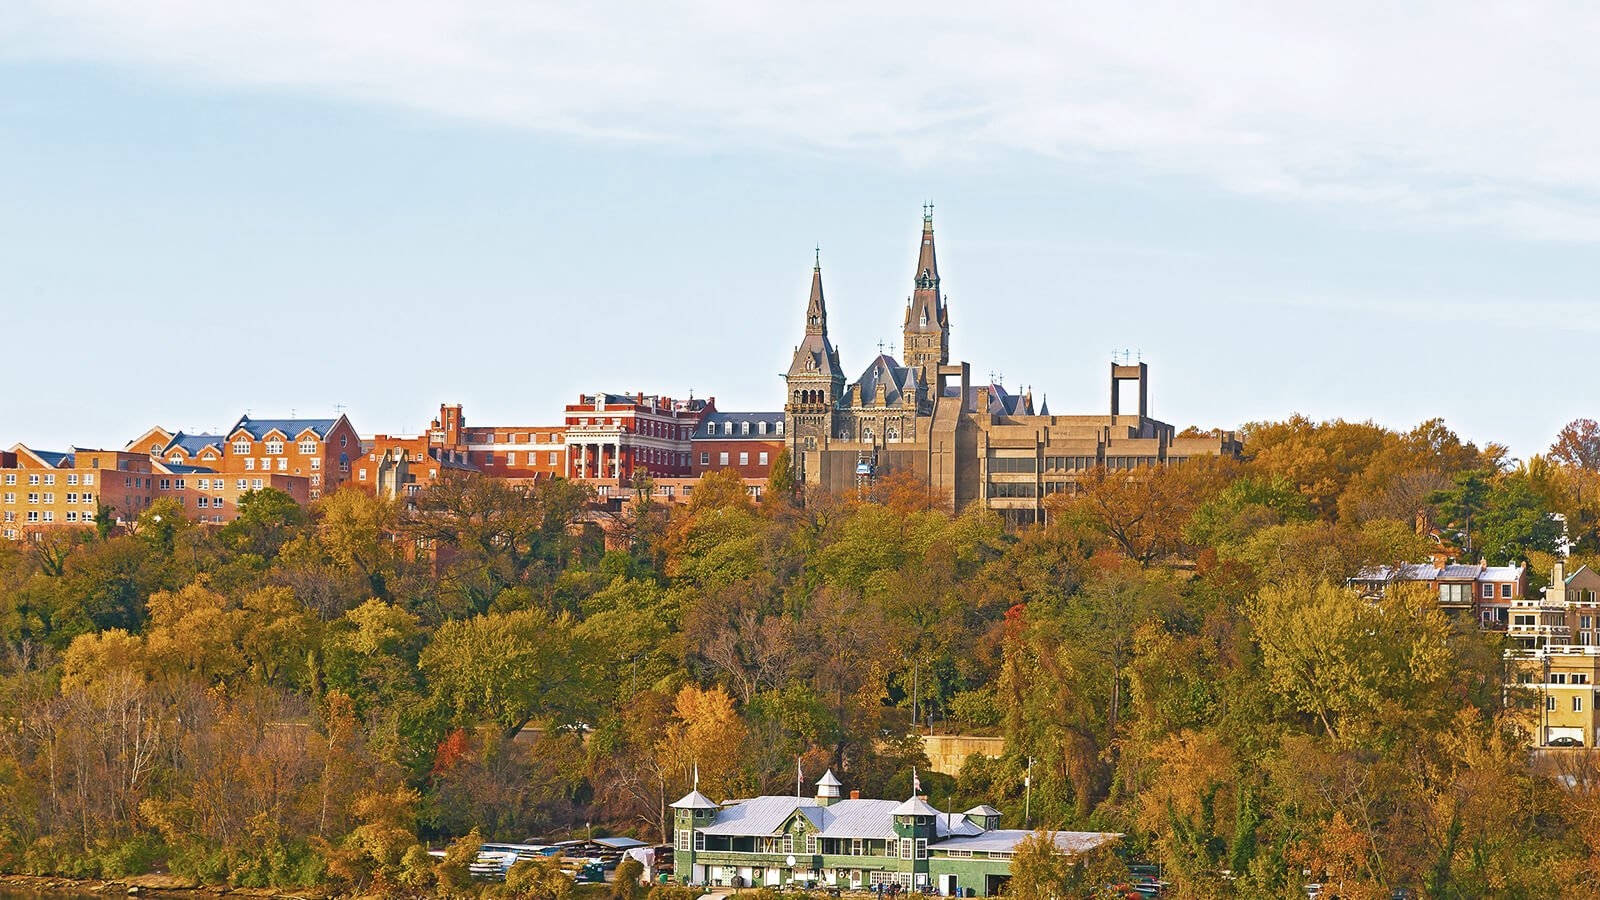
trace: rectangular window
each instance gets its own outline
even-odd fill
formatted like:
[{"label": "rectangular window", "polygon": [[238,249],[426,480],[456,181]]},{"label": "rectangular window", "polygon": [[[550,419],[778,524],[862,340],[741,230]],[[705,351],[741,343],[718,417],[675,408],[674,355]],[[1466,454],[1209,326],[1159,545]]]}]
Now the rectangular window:
[{"label": "rectangular window", "polygon": [[255,469],[255,458],[245,458],[244,463],[244,469],[252,471]]},{"label": "rectangular window", "polygon": [[809,855],[815,855],[817,852],[817,837],[813,834],[808,834],[806,837],[806,853]]},{"label": "rectangular window", "polygon": [[758,460],[758,464],[764,466],[769,465],[769,454],[763,451],[759,453]]},{"label": "rectangular window", "polygon": [[3,495],[3,502],[7,504],[14,504],[16,496],[14,492],[8,492]]},{"label": "rectangular window", "polygon": [[4,483],[7,485],[14,485],[17,483],[15,474],[7,473],[4,477]]},{"label": "rectangular window", "polygon": [[904,838],[899,841],[900,858],[905,859],[912,859],[914,851],[914,841],[909,838]]},{"label": "rectangular window", "polygon": [[186,483],[184,478],[178,478],[174,479],[174,488],[181,491],[186,489]]},{"label": "rectangular window", "polygon": [[159,481],[159,488],[163,490],[171,490],[171,478],[161,478]]},{"label": "rectangular window", "polygon": [[321,459],[320,457],[313,457],[310,461],[310,469],[315,470],[320,470]]},{"label": "rectangular window", "polygon": [[858,856],[863,856],[863,843],[861,839],[857,838],[852,840],[851,851],[851,855]]},{"label": "rectangular window", "polygon": [[1580,696],[1574,696],[1572,699],[1572,712],[1583,712],[1583,698]]},{"label": "rectangular window", "polygon": [[367,480],[367,470],[363,468],[358,471],[358,480],[363,482]]},{"label": "rectangular window", "polygon": [[48,523],[53,522],[53,511],[49,510],[45,510],[42,515],[43,517],[43,522]]},{"label": "rectangular window", "polygon": [[67,478],[66,483],[69,485],[77,485],[79,482],[79,476],[75,473],[66,475]]},{"label": "rectangular window", "polygon": [[1549,711],[1555,711],[1557,708],[1557,703],[1556,698],[1552,696],[1548,696],[1546,699],[1546,709]]},{"label": "rectangular window", "polygon": [[548,465],[555,466],[559,464],[558,455],[558,451],[550,451],[548,454]]},{"label": "rectangular window", "polygon": [[35,492],[29,492],[27,495],[27,502],[30,504],[38,504],[39,500],[39,494]]},{"label": "rectangular window", "polygon": [[55,495],[51,492],[47,492],[43,494],[43,503],[48,504],[53,504],[55,501]]},{"label": "rectangular window", "polygon": [[197,507],[202,508],[207,508],[209,505],[209,498],[206,496],[200,496],[197,500]]},{"label": "rectangular window", "polygon": [[515,451],[508,451],[506,454],[506,459],[505,464],[509,466],[514,466],[516,463],[516,455]]},{"label": "rectangular window", "polygon": [[916,841],[916,859],[928,859],[927,840],[919,837]]},{"label": "rectangular window", "polygon": [[719,452],[719,464],[726,467],[729,463],[729,452]]},{"label": "rectangular window", "polygon": [[[314,486],[320,485],[320,474],[313,474],[309,476],[310,480],[310,484]],[[366,470],[362,470],[363,472]]]},{"label": "rectangular window", "polygon": [[739,465],[744,466],[749,466],[749,452],[739,452]]},{"label": "rectangular window", "polygon": [[65,521],[70,522],[76,522],[78,519],[78,513],[75,511],[68,511],[65,515]]},{"label": "rectangular window", "polygon": [[315,441],[299,441],[298,448],[299,453],[303,455],[310,455],[315,453],[316,449]]},{"label": "rectangular window", "polygon": [[1500,594],[1502,599],[1512,599],[1513,585],[1509,583],[1505,583],[1501,585]]},{"label": "rectangular window", "polygon": [[221,496],[214,496],[212,502],[213,508],[222,508],[224,504],[224,498]]},{"label": "rectangular window", "polygon": [[78,496],[76,492],[68,492],[65,496],[65,502],[69,504],[73,504],[77,502]]},{"label": "rectangular window", "polygon": [[1494,588],[1492,584],[1488,583],[1483,583],[1481,591],[1481,596],[1486,599],[1492,599],[1494,596]]},{"label": "rectangular window", "polygon": [[250,442],[246,441],[237,441],[232,444],[232,452],[236,455],[247,455],[250,451]]},{"label": "rectangular window", "polygon": [[28,485],[38,485],[40,482],[40,476],[37,474],[30,474],[28,477]]},{"label": "rectangular window", "polygon": [[701,851],[705,849],[705,835],[701,832],[696,831],[693,836],[694,844],[695,851]]},{"label": "rectangular window", "polygon": [[287,471],[288,467],[288,460],[285,458],[279,458],[277,461],[277,467],[278,471]]},{"label": "rectangular window", "polygon": [[96,477],[92,474],[84,474],[82,481],[83,485],[93,485]]},{"label": "rectangular window", "polygon": [[281,455],[283,452],[284,444],[280,441],[268,441],[265,445],[265,452],[269,455]]},{"label": "rectangular window", "polygon": [[1439,589],[1440,593],[1439,598],[1441,603],[1450,604],[1464,604],[1470,602],[1470,589],[1468,585],[1460,584],[1441,584]]},{"label": "rectangular window", "polygon": [[700,465],[704,466],[710,464],[710,456],[709,452],[700,452]]},{"label": "rectangular window", "polygon": [[95,512],[83,511],[80,516],[80,522],[93,522],[95,519]]},{"label": "rectangular window", "polygon": [[26,515],[26,521],[35,523],[39,521],[39,513],[35,510],[29,510]]},{"label": "rectangular window", "polygon": [[259,478],[251,480],[251,490],[260,490],[263,486],[263,480]]},{"label": "rectangular window", "polygon": [[236,480],[236,490],[243,491],[248,490],[248,479],[240,478]]},{"label": "rectangular window", "polygon": [[691,832],[687,829],[680,829],[677,834],[677,840],[676,849],[680,851],[689,851],[691,848]]},{"label": "rectangular window", "polygon": [[81,495],[81,504],[90,505],[94,503],[94,494],[86,492]]},{"label": "rectangular window", "polygon": [[46,474],[44,477],[44,485],[54,485],[56,482],[56,478],[54,474]]}]

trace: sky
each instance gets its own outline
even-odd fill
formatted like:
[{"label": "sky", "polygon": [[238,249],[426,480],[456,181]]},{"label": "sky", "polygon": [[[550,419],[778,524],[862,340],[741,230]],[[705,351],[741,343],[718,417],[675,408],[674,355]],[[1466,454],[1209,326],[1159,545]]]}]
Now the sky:
[{"label": "sky", "polygon": [[1470,441],[1504,443],[1521,459],[1545,449],[1561,425],[1600,406],[1600,252],[1600,8],[1575,3],[1087,4],[893,2],[556,4],[525,0],[236,3],[192,0],[10,0],[0,12],[0,333],[9,367],[0,396],[0,446],[120,446],[146,428],[224,429],[239,416],[348,415],[362,433],[415,433],[448,401],[478,424],[547,424],[583,390],[714,396],[722,410],[778,409],[819,245],[833,337],[850,372],[898,340],[925,201],[932,200],[955,357],[1064,413],[1104,412],[1110,356],[1125,351],[1151,364],[1151,414],[1179,426],[1228,427],[1297,413],[1406,427],[1439,416]]}]

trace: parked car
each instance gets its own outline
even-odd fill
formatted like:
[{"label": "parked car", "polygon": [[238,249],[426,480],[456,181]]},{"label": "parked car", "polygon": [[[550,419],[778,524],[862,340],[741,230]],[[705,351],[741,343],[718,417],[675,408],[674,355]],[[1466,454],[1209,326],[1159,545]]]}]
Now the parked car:
[{"label": "parked car", "polygon": [[1580,747],[1584,744],[1580,739],[1571,737],[1557,737],[1548,741],[1547,746],[1554,747]]}]

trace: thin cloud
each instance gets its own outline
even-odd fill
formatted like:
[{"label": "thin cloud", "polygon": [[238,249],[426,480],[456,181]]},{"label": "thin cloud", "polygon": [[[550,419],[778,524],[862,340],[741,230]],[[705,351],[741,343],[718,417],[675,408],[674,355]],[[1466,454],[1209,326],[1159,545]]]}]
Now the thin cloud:
[{"label": "thin cloud", "polygon": [[291,91],[593,139],[850,154],[892,154],[912,164],[973,163],[1018,152],[1070,161],[1122,161],[1153,171],[1200,176],[1235,191],[1347,206],[1414,222],[1492,228],[1537,240],[1600,241],[1600,126],[1588,112],[1600,106],[1600,12],[1580,4],[1341,4],[1295,9],[1279,4],[1050,4],[814,3],[801,7],[717,1],[623,5],[520,2],[326,2],[218,3],[196,0],[24,0],[0,22],[0,59],[93,61],[146,69],[190,83]]}]

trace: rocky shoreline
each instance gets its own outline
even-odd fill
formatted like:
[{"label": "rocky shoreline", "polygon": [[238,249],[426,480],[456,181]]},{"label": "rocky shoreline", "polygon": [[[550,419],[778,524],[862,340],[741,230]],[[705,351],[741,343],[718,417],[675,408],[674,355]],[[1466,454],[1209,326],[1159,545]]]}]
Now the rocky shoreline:
[{"label": "rocky shoreline", "polygon": [[325,900],[333,895],[310,889],[291,893],[269,888],[233,888],[223,885],[202,885],[188,879],[166,874],[152,874],[105,880],[10,874],[0,874],[0,893],[7,888],[27,892],[82,895],[192,897],[225,895],[276,900]]}]

